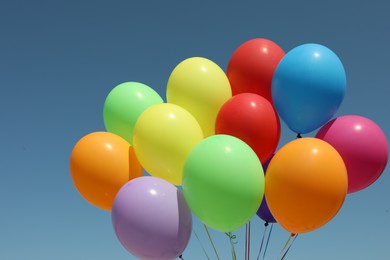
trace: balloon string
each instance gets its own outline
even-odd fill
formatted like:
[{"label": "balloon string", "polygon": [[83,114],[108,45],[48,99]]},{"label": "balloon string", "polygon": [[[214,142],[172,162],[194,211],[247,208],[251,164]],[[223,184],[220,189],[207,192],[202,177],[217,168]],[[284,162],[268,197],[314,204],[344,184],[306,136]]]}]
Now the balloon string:
[{"label": "balloon string", "polygon": [[263,259],[265,259],[265,257],[267,250],[268,246],[272,231],[273,225],[274,224],[271,224],[270,231],[269,231],[267,240],[265,248],[263,255]]},{"label": "balloon string", "polygon": [[244,260],[247,260],[248,259],[247,256],[248,238],[248,224],[246,224],[245,240],[245,247],[244,252],[245,250],[245,256]]},{"label": "balloon string", "polygon": [[265,227],[262,238],[259,251],[258,253],[257,260],[259,260],[259,259],[262,249],[264,241],[268,226],[268,222],[265,222],[264,227],[265,225]]},{"label": "balloon string", "polygon": [[290,241],[292,237],[292,234],[291,234],[285,244],[280,253],[280,256],[286,248]]},{"label": "balloon string", "polygon": [[247,254],[246,250],[247,246],[247,226],[246,224],[245,237],[245,246],[244,251],[245,255],[244,260],[247,260]]},{"label": "balloon string", "polygon": [[[292,233],[289,237],[285,244],[280,253],[280,255],[282,255],[282,257],[280,259],[282,260],[285,256],[289,250],[291,246],[292,242],[291,242],[290,246],[289,244],[291,240],[292,237],[294,237],[293,242],[296,238],[296,234],[294,234]],[[283,255],[281,254],[285,251],[285,253]],[[287,247],[287,251],[286,249]]]},{"label": "balloon string", "polygon": [[234,235],[230,232],[228,232],[224,233],[229,237],[230,242],[232,251],[232,259],[234,260],[238,259],[237,258],[235,250],[234,244],[237,244],[237,242],[233,240],[236,239],[236,236]]},{"label": "balloon string", "polygon": [[218,260],[220,260],[219,256],[214,244],[208,229],[206,225],[204,223],[204,226],[210,241],[212,245],[214,251],[216,255]]},{"label": "balloon string", "polygon": [[208,260],[210,260],[210,258],[207,253],[200,240],[197,234],[193,228],[193,232],[199,243],[202,249]]},{"label": "balloon string", "polygon": [[248,225],[248,255],[247,253],[248,257],[248,260],[250,260],[250,242],[251,234],[250,236],[251,230],[251,223],[249,220]]},{"label": "balloon string", "polygon": [[250,258],[250,220],[246,225],[246,231],[245,248],[245,260],[249,260]]},{"label": "balloon string", "polygon": [[[287,254],[291,247],[298,235],[296,235],[298,234],[294,235],[294,237],[289,246],[282,257],[281,260],[285,259],[284,258]],[[293,237],[293,233],[290,237],[290,239],[292,235]]]}]

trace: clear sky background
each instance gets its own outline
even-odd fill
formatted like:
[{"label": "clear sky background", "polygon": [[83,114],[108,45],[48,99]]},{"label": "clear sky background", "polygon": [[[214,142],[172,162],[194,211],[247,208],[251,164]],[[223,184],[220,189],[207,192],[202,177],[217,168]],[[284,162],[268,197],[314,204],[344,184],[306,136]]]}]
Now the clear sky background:
[{"label": "clear sky background", "polygon": [[[166,83],[173,68],[181,61],[189,57],[202,56],[214,61],[225,70],[232,53],[241,43],[254,38],[268,38],[287,51],[303,43],[318,43],[327,46],[339,56],[345,67],[348,81],[346,95],[337,115],[355,114],[368,117],[379,125],[390,140],[389,94],[390,56],[390,4],[384,0],[362,1],[345,0],[245,1],[168,1],[34,0],[0,0],[0,111],[1,115],[0,176],[0,259],[79,260],[134,259],[119,243],[112,228],[110,212],[94,208],[78,194],[71,180],[69,170],[69,158],[74,145],[80,138],[89,133],[104,130],[102,113],[104,101],[111,89],[122,82],[135,81],[144,83],[156,90],[165,99]],[[379,180],[363,191],[349,195],[338,215],[324,227],[298,237],[286,259],[390,259],[389,237],[390,231],[390,175],[389,166]],[[194,228],[200,238],[200,242],[193,235],[184,255],[184,259],[205,259],[201,244],[212,258],[213,252],[201,223],[195,217]],[[276,259],[290,234],[275,225],[266,259]],[[255,216],[252,220],[251,256],[255,259],[264,229],[263,222]],[[230,259],[229,241],[225,234],[212,230],[211,233],[222,259]],[[236,249],[240,259],[244,258],[244,227],[236,232],[238,242]],[[280,146],[295,138],[295,134],[283,126]]]}]

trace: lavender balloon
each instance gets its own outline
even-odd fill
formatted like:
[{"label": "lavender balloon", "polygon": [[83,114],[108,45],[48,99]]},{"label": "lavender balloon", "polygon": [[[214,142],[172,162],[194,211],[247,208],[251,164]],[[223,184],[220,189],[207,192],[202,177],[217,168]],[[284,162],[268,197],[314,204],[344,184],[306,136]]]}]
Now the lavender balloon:
[{"label": "lavender balloon", "polygon": [[119,240],[126,250],[136,257],[149,260],[156,259],[173,259],[181,255],[189,241],[192,230],[192,214],[182,194],[175,186],[164,180],[156,177],[144,176],[132,180],[127,183],[120,189],[115,198],[112,210],[112,223],[116,234]]}]

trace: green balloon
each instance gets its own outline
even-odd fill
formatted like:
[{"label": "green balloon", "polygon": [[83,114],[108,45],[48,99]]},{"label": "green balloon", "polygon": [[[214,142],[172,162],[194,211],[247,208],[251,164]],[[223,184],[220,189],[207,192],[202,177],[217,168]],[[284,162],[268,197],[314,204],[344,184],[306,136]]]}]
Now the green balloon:
[{"label": "green balloon", "polygon": [[158,93],[148,86],[144,84],[136,82],[126,82],[117,86],[111,90],[106,99],[104,104],[103,113],[104,124],[107,131],[116,134],[120,136],[132,144],[133,132],[136,121],[143,111],[144,111],[149,107],[156,104],[163,103],[163,100]]},{"label": "green balloon", "polygon": [[182,187],[185,198],[189,206],[195,215],[205,224],[217,230],[224,232],[228,232],[236,230],[249,221],[253,215],[254,216],[260,205],[264,195],[264,172],[260,161],[253,150],[243,141],[235,137],[228,135],[215,135],[206,138],[199,143],[191,152],[186,161],[183,174],[183,182]]}]

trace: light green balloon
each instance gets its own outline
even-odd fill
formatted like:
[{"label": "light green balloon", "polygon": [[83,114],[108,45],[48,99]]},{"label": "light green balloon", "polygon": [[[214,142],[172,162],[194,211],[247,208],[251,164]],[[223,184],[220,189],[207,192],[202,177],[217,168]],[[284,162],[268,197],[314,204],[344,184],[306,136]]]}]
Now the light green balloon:
[{"label": "light green balloon", "polygon": [[148,86],[144,84],[136,82],[125,82],[113,88],[106,98],[103,110],[103,117],[106,130],[120,136],[132,144],[133,133],[135,124],[142,112],[151,106],[156,104],[163,103],[163,100],[157,92]]},{"label": "light green balloon", "polygon": [[205,224],[217,230],[224,232],[228,232],[236,230],[246,223],[254,216],[260,205],[264,195],[264,172],[260,161],[253,150],[243,141],[235,137],[228,135],[215,135],[207,138],[200,142],[191,152],[186,161],[183,174],[183,192],[186,200],[193,213]]}]

